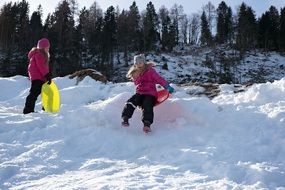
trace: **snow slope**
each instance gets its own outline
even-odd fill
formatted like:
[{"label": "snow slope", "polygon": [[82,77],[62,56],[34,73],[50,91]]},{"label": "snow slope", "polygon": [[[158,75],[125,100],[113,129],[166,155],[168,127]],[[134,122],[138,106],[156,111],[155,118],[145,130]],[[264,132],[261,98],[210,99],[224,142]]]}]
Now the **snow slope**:
[{"label": "snow slope", "polygon": [[[156,64],[156,70],[169,81],[178,84],[183,84],[191,82],[198,82],[203,83],[207,82],[216,83],[221,83],[220,77],[225,73],[224,67],[218,55],[223,54],[225,60],[228,60],[228,69],[227,74],[232,78],[230,82],[231,83],[247,84],[264,82],[278,80],[285,76],[285,56],[276,52],[265,53],[258,50],[250,51],[245,54],[243,59],[234,61],[235,59],[239,59],[239,53],[235,50],[226,48],[222,46],[215,49],[188,46],[183,47],[184,51],[177,49],[176,53],[158,54],[160,55],[152,54],[148,54],[145,58],[149,61],[154,61]],[[111,80],[116,81],[124,82],[127,80],[125,76],[127,71],[130,68],[122,66],[125,64],[124,59],[124,55],[120,53],[120,63],[115,64],[116,69],[115,70],[116,74],[114,74]],[[129,65],[133,64],[132,56],[130,56]],[[163,64],[167,64],[168,70],[163,69]],[[211,63],[205,64],[208,58]]]},{"label": "snow slope", "polygon": [[[67,77],[54,79],[61,93],[61,111],[56,114],[51,114],[41,111],[27,115],[21,114],[24,103],[29,90],[29,82],[26,77],[16,76],[9,78],[0,78],[0,189],[110,189],[280,189],[285,189],[285,78],[274,82],[254,85],[245,92],[234,94],[232,85],[222,85],[220,95],[211,100],[205,97],[194,97],[187,94],[188,89],[175,86],[176,92],[171,98],[161,105],[155,108],[155,121],[152,126],[153,132],[147,135],[143,133],[140,118],[141,110],[136,110],[129,129],[120,126],[120,115],[125,102],[133,94],[134,88],[133,83],[103,84],[95,81],[87,77],[78,85]],[[41,110],[40,100],[36,106],[36,110]]]}]

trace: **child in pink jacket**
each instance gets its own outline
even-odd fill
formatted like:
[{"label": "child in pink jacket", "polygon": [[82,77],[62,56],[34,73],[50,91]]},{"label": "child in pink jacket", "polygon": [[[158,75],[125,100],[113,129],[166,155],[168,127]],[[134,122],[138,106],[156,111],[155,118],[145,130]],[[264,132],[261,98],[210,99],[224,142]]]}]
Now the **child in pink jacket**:
[{"label": "child in pink jacket", "polygon": [[128,72],[127,77],[133,80],[136,87],[136,92],[126,103],[122,112],[122,120],[123,118],[122,126],[129,126],[129,120],[132,116],[136,107],[139,106],[142,108],[142,121],[144,125],[143,130],[145,133],[152,132],[150,126],[153,122],[154,115],[153,108],[156,102],[157,96],[156,84],[159,84],[165,88],[172,94],[174,90],[167,82],[167,81],[158,74],[153,67],[153,63],[146,63],[145,56],[142,54],[134,56],[134,64]]},{"label": "child in pink jacket", "polygon": [[42,86],[47,80],[49,85],[51,82],[51,76],[49,70],[49,50],[50,44],[48,39],[44,38],[43,38],[38,41],[37,47],[32,48],[29,53],[28,55],[29,61],[28,71],[29,77],[31,81],[31,87],[29,93],[29,94],[26,99],[25,106],[22,113],[27,114],[33,112],[34,112],[35,104],[36,101],[38,96],[40,95]]}]

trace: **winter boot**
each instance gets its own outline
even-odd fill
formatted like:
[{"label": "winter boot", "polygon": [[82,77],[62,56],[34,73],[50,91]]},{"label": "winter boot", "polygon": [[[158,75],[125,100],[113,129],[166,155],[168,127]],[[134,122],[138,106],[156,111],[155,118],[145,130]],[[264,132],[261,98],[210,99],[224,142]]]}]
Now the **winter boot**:
[{"label": "winter boot", "polygon": [[34,110],[29,110],[31,109],[24,108],[23,110],[23,114],[27,114],[35,112]]},{"label": "winter boot", "polygon": [[151,132],[150,123],[148,122],[144,122],[144,125],[143,130],[146,134],[147,133]]},{"label": "winter boot", "polygon": [[129,126],[129,120],[128,122],[129,118],[127,117],[123,117],[122,126],[127,127]]}]

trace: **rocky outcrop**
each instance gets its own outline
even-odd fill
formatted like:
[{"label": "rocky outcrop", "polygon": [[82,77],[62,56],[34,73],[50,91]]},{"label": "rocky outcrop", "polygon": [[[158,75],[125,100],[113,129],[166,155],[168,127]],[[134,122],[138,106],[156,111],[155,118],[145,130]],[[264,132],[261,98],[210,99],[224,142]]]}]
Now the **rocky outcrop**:
[{"label": "rocky outcrop", "polygon": [[93,69],[85,69],[83,70],[77,71],[69,76],[70,79],[72,79],[76,77],[76,84],[77,84],[81,81],[87,76],[88,76],[97,81],[100,81],[104,83],[107,83],[107,79],[104,75],[97,71]]}]

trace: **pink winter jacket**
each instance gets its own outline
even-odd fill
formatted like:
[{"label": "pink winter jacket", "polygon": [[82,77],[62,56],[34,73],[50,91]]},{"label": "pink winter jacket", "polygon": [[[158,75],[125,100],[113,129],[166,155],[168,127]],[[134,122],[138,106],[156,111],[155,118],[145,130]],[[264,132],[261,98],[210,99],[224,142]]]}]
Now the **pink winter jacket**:
[{"label": "pink winter jacket", "polygon": [[157,97],[156,83],[157,84],[159,84],[164,87],[168,84],[166,80],[159,75],[159,74],[151,67],[148,69],[134,80],[134,84],[136,85],[136,93],[141,94],[151,95]]},{"label": "pink winter jacket", "polygon": [[48,72],[49,74],[49,68],[48,64],[45,63],[45,58],[43,54],[38,51],[40,50],[34,49],[36,50],[31,50],[28,55],[29,61],[28,71],[29,75],[31,81],[36,80],[40,80],[44,81],[46,80],[45,76]]}]

